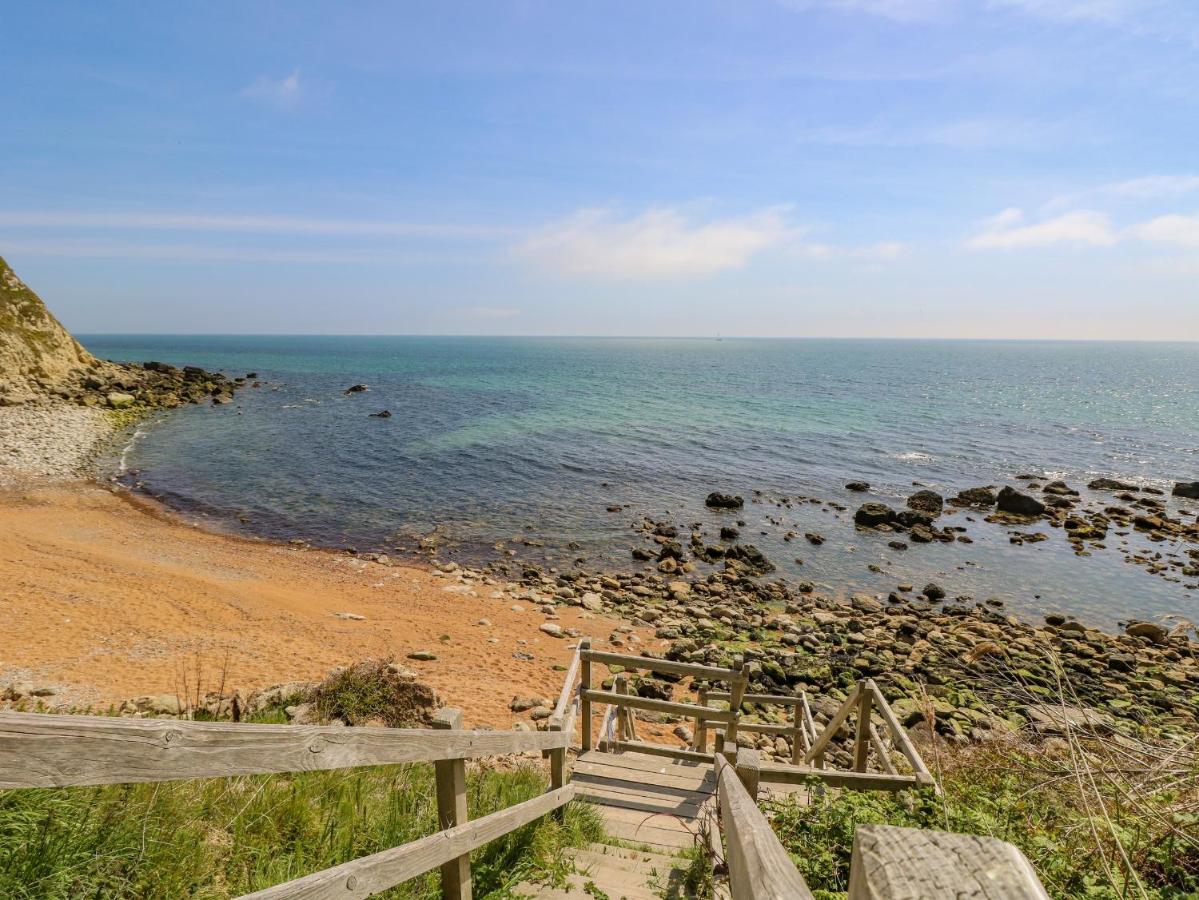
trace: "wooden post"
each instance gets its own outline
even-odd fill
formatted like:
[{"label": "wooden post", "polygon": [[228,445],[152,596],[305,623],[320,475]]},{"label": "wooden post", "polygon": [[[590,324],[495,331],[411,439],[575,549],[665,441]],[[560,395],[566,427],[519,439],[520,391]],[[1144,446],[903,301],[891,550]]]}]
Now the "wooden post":
[{"label": "wooden post", "polygon": [[735,770],[738,777],[752,800],[757,801],[759,791],[760,771],[760,763],[759,754],[756,749],[741,748],[737,750]]},{"label": "wooden post", "polygon": [[802,746],[807,741],[800,738],[806,738],[800,704],[792,706],[792,727],[791,734],[792,744],[791,761],[792,765],[798,765],[803,757]]},{"label": "wooden post", "polygon": [[848,900],[919,900],[948,897],[1018,898],[1025,900],[1048,900],[1048,896],[1029,862],[1015,846],[995,838],[881,825],[859,825],[855,831],[848,887]]},{"label": "wooden post", "polygon": [[730,686],[730,711],[734,712],[734,717],[727,723],[723,745],[720,750],[727,752],[735,752],[737,732],[741,705],[748,685],[749,675],[747,665],[743,659],[738,658],[737,665],[738,673],[732,680]]},{"label": "wooden post", "polygon": [[[557,790],[565,786],[567,782],[567,751],[565,746],[548,751],[549,755],[551,790]],[[564,727],[563,717],[559,715],[553,715],[549,722],[548,730],[552,732],[561,732]],[[564,808],[560,807],[554,811],[553,816],[560,821],[564,818]]]},{"label": "wooden post", "polygon": [[859,689],[858,708],[858,717],[854,749],[854,770],[858,772],[866,772],[867,764],[870,747],[870,720],[873,698],[870,689]]},{"label": "wooden post", "polygon": [[591,688],[591,661],[588,655],[592,641],[588,638],[582,638],[579,643],[581,650],[580,689],[581,737],[581,754],[589,752],[592,748],[592,710],[591,703],[586,694]]},{"label": "wooden post", "polygon": [[[468,818],[465,767],[464,758],[435,761],[436,789],[440,830],[467,824]],[[469,852],[441,865],[442,900],[472,900],[472,883]],[[459,709],[443,708],[434,716],[433,725],[434,729],[460,730],[462,714]]]},{"label": "wooden post", "polygon": [[[706,752],[707,742],[707,720],[702,717],[697,715],[695,721],[695,725],[692,748],[699,752]],[[698,701],[700,706],[707,706],[707,687],[699,689],[699,694]]]},{"label": "wooden post", "polygon": [[[627,707],[617,706],[616,737],[617,741],[632,740],[632,728],[629,718],[629,711]],[[628,675],[620,672],[615,678],[615,693],[626,697],[629,693],[628,684]]]}]

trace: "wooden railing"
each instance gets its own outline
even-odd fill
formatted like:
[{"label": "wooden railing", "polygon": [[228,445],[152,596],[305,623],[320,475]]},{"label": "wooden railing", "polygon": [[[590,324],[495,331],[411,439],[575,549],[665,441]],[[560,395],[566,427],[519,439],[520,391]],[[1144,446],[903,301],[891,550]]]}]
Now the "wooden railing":
[{"label": "wooden railing", "polygon": [[[855,829],[847,900],[954,900],[959,897],[1049,900],[1028,860],[1013,845],[990,837],[866,824]],[[756,803],[764,772],[756,751],[741,748],[733,765],[721,754],[716,754],[718,800],[732,900],[808,900],[814,896]]]},{"label": "wooden railing", "polygon": [[[440,866],[443,896],[449,900],[469,900],[472,894],[469,854],[493,840],[564,806],[574,797],[574,786],[565,781],[565,751],[572,742],[573,716],[569,699],[556,729],[544,732],[460,731],[461,714],[455,709],[440,710],[433,729],[407,729],[266,725],[13,713],[0,714],[0,789],[136,783],[334,769],[431,761],[435,767],[440,831],[426,837],[246,896],[279,900],[367,897]],[[468,820],[464,760],[541,750],[551,757],[551,789],[543,795],[473,821]]]}]

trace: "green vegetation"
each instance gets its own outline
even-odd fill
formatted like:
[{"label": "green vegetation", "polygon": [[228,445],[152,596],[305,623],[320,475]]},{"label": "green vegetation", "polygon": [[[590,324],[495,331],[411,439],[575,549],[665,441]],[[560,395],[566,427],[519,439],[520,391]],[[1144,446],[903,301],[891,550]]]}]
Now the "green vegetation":
[{"label": "green vegetation", "polygon": [[388,727],[427,727],[430,721],[430,713],[436,706],[436,697],[431,688],[403,675],[403,670],[390,658],[377,660],[368,659],[336,671],[316,687],[309,698],[316,720],[324,722],[338,720],[350,725],[382,724]]},{"label": "green vegetation", "polygon": [[944,797],[929,792],[898,794],[831,791],[803,806],[790,801],[769,803],[768,812],[778,834],[817,897],[841,897],[847,886],[854,831],[859,824],[886,824],[993,836],[1013,843],[1028,857],[1052,897],[1114,898],[1119,897],[1161,898],[1199,895],[1199,764],[1194,756],[1164,747],[1077,737],[1043,743],[978,745],[936,753]]},{"label": "green vegetation", "polygon": [[[411,841],[437,830],[433,766],[411,765],[348,770],[140,785],[0,792],[0,896],[17,900],[55,898],[223,898],[237,896]],[[522,880],[561,881],[566,873],[561,849],[595,841],[603,831],[593,810],[581,804],[570,804],[561,823],[549,816],[477,850],[472,860],[476,896],[501,897]],[[473,768],[468,773],[469,807],[474,818],[535,797],[547,788],[540,770],[528,766],[513,769]],[[436,870],[382,895],[394,898],[433,898],[440,895]]]}]

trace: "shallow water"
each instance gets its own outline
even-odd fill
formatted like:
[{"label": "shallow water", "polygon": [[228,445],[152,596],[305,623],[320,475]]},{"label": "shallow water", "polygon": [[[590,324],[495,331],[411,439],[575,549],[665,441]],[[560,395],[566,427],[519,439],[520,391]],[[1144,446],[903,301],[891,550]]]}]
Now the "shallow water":
[{"label": "shallow water", "polygon": [[[1013,547],[1005,529],[960,512],[946,522],[966,525],[974,545],[915,545],[903,554],[889,549],[883,535],[854,532],[850,513],[865,498],[900,504],[916,482],[949,493],[968,486],[1009,483],[1018,472],[1063,478],[1077,488],[1101,474],[1166,488],[1175,480],[1199,480],[1199,344],[1029,342],[522,338],[93,336],[83,340],[97,355],[124,360],[153,359],[259,375],[262,387],[244,389],[233,406],[188,408],[153,422],[124,458],[148,490],[223,527],[274,537],[305,537],[321,544],[386,550],[439,525],[467,559],[486,560],[499,540],[532,560],[631,568],[629,548],[641,542],[629,528],[642,514],[713,527],[728,518],[704,509],[703,497],[713,489],[760,497],[744,509],[743,540],[757,544],[787,577],[810,579],[834,591],[894,589],[895,583],[937,580],[953,595],[997,596],[1024,616],[1062,610],[1098,624],[1175,613],[1198,619],[1197,592],[1126,563],[1114,533],[1107,549],[1080,559],[1054,529],[1045,543]],[[816,503],[776,507],[777,498],[799,495],[844,503],[846,514]],[[872,483],[872,495],[850,494],[842,485],[857,478]],[[825,545],[809,546],[805,531],[823,533]],[[369,392],[346,396],[344,387],[366,382]],[[383,408],[393,412],[389,420],[368,417]]]}]

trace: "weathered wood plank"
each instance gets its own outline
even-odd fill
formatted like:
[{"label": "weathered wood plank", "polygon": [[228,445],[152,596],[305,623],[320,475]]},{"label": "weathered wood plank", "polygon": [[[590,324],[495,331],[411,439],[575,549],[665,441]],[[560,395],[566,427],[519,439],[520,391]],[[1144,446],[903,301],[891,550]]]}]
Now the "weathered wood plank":
[{"label": "weathered wood plank", "polygon": [[853,710],[861,691],[860,681],[849,694],[846,699],[830,719],[823,732],[817,737],[812,746],[804,756],[804,764],[823,757],[825,749]]},{"label": "weathered wood plank", "polygon": [[935,785],[935,781],[931,775],[919,753],[913,745],[906,731],[898,721],[892,709],[873,680],[867,680],[867,690],[871,691],[878,709],[896,745],[912,767],[920,783],[925,786]]},{"label": "weathered wood plank", "polygon": [[954,900],[965,897],[993,900],[1048,900],[1048,896],[1027,859],[1013,845],[994,838],[882,825],[862,825],[857,828],[852,851],[848,900]]},{"label": "weathered wood plank", "polygon": [[699,752],[636,741],[616,741],[613,746],[613,750],[632,752],[694,762],[711,763],[713,758],[713,754]]},{"label": "weathered wood plank", "polygon": [[[741,702],[768,705],[799,706],[803,702],[801,697],[784,695],[745,693]],[[707,698],[714,701],[727,702],[731,701],[731,694],[727,692],[708,691]]]},{"label": "weathered wood plank", "polygon": [[661,785],[639,784],[631,781],[605,778],[601,776],[576,774],[573,780],[580,792],[592,788],[638,797],[646,797],[667,802],[678,802],[689,803],[700,806],[712,796],[711,791],[698,791],[671,785]]},{"label": "weathered wood plank", "polygon": [[690,704],[646,698],[633,695],[623,695],[612,692],[592,689],[583,692],[584,698],[592,702],[605,703],[615,706],[639,709],[655,712],[685,716],[701,716],[705,718],[728,723],[735,722],[737,715],[730,711],[711,709]]},{"label": "weathered wood plank", "polygon": [[709,680],[728,681],[736,677],[736,671],[717,667],[671,661],[662,659],[592,650],[586,650],[584,659],[608,665],[615,664],[630,668],[661,672]]},{"label": "weathered wood plank", "polygon": [[889,790],[893,791],[913,789],[921,785],[915,775],[897,775],[867,772],[853,772],[780,764],[763,763],[759,770],[760,783],[803,784],[810,778],[817,778],[829,787],[842,787],[855,790]]},{"label": "weathered wood plank", "polygon": [[[435,781],[438,809],[439,828],[443,830],[467,824],[468,815],[465,762],[461,759],[438,760],[435,764]],[[473,890],[469,852],[441,864],[441,887],[443,900],[472,900]],[[453,708],[442,708],[434,717],[433,728],[444,730],[456,730],[461,728],[462,712]],[[561,754],[565,750],[553,751]]]},{"label": "weathered wood plank", "polygon": [[565,717],[568,704],[574,693],[575,684],[581,665],[581,655],[584,644],[588,639],[583,639],[577,645],[565,674],[561,691],[553,712],[555,716]]},{"label": "weathered wood plank", "polygon": [[576,788],[576,795],[579,799],[598,804],[613,806],[626,810],[631,810],[662,815],[679,816],[694,818],[698,816],[703,805],[670,798],[658,798],[651,795],[638,795],[630,792],[608,790],[586,782],[572,782]]},{"label": "weathered wood plank", "polygon": [[634,769],[576,761],[573,772],[576,778],[583,776],[603,778],[635,784],[653,785],[679,788],[711,794],[715,787],[714,774],[707,777],[688,772],[678,773]]},{"label": "weathered wood plank", "polygon": [[696,777],[714,777],[713,760],[711,753],[703,755],[702,760],[680,760],[665,762],[658,758],[636,752],[616,753],[604,753],[596,751],[577,757],[580,762],[627,768],[634,768],[657,772],[672,772],[685,775],[691,773]]},{"label": "weathered wood plank", "polygon": [[735,770],[738,778],[741,782],[750,798],[756,803],[759,792],[760,760],[757,749],[739,748],[737,752]]},{"label": "weathered wood plank", "polygon": [[897,771],[891,758],[890,753],[877,729],[872,722],[869,726],[869,731],[871,743],[884,768],[888,774],[897,774]]},{"label": "weathered wood plank", "polygon": [[579,643],[581,664],[580,669],[580,684],[578,693],[581,710],[582,721],[581,728],[581,751],[585,753],[593,749],[592,720],[591,702],[584,696],[591,687],[591,663],[587,656],[587,652],[590,648],[590,639],[582,639]]},{"label": "weathered wood plank", "polygon": [[736,775],[734,767],[721,756],[716,756],[720,810],[726,838],[725,846],[733,897],[760,900],[812,900],[813,896],[765,818]]},{"label": "weathered wood plank", "polygon": [[0,713],[0,789],[149,782],[317,770],[492,756],[551,749],[571,743],[568,734],[553,732],[459,731],[245,724],[18,713]]},{"label": "weathered wood plank", "polygon": [[248,895],[243,900],[324,900],[367,897],[421,874],[481,847],[493,840],[543,816],[574,798],[574,786],[568,785],[564,787],[468,823],[421,839]]},{"label": "weathered wood plank", "polygon": [[859,691],[856,733],[854,747],[854,771],[861,772],[866,772],[870,748],[870,736],[869,732],[873,693],[868,689]]},{"label": "weathered wood plank", "polygon": [[743,698],[748,686],[750,673],[743,659],[738,657],[738,671],[736,676],[730,684],[730,712],[733,717],[727,720],[723,743],[718,749],[723,751],[725,747],[730,748],[730,752],[735,752],[737,731],[740,718],[740,710]]}]

